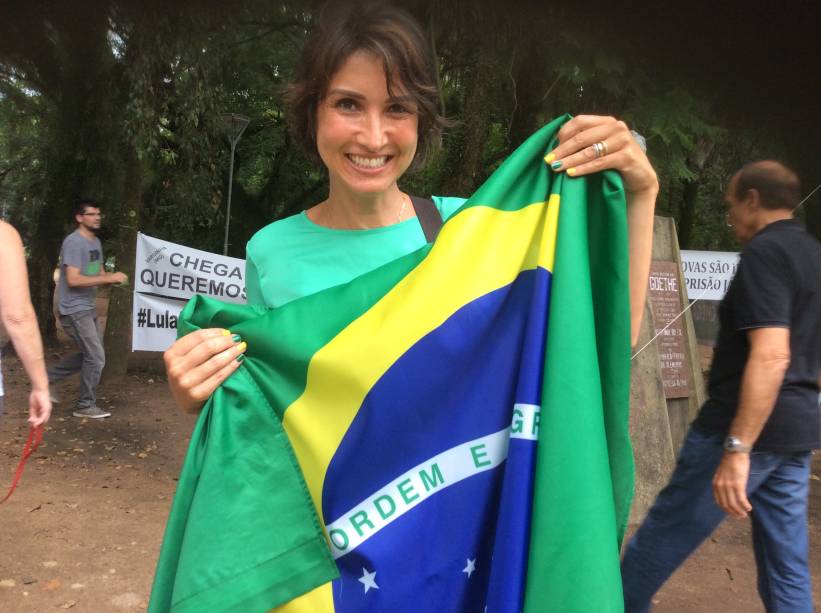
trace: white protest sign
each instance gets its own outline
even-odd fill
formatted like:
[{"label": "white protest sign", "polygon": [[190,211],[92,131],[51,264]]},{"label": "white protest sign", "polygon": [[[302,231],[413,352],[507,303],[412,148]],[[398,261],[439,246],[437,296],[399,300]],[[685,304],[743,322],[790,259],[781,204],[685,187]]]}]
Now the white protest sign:
[{"label": "white protest sign", "polygon": [[187,247],[139,233],[137,241],[135,279],[135,291],[177,298],[187,299],[196,294],[208,295],[227,302],[244,304],[246,300],[244,275],[245,261],[241,259],[219,255]]},{"label": "white protest sign", "polygon": [[132,327],[132,351],[164,351],[175,341],[178,316],[187,300],[196,294],[206,295],[223,301],[244,304],[246,300],[245,279],[245,261],[191,248],[148,236],[140,233],[137,240]]},{"label": "white protest sign", "polygon": [[176,339],[178,317],[186,302],[179,300],[158,297],[135,293],[133,303],[133,318],[132,351],[165,351]]},{"label": "white protest sign", "polygon": [[739,260],[739,254],[735,252],[701,251],[695,250],[681,250],[681,257],[682,268],[686,283],[689,300],[701,299],[706,300],[722,300],[736,271]]}]

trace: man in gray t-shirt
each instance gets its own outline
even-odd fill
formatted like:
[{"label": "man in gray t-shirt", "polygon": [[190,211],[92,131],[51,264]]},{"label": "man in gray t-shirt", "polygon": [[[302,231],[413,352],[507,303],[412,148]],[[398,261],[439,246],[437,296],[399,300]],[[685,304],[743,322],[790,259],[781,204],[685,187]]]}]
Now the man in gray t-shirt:
[{"label": "man in gray t-shirt", "polygon": [[96,301],[96,287],[103,285],[127,283],[128,277],[120,272],[108,273],[104,271],[102,247],[97,235],[101,225],[100,205],[89,199],[82,199],[75,209],[76,230],[63,240],[60,258],[60,274],[57,289],[60,321],[67,334],[75,341],[81,351],[67,357],[48,369],[49,383],[58,381],[80,370],[81,380],[77,405],[73,415],[78,417],[97,418],[110,417],[109,413],[96,406],[96,391],[105,361],[105,354],[97,324]]}]

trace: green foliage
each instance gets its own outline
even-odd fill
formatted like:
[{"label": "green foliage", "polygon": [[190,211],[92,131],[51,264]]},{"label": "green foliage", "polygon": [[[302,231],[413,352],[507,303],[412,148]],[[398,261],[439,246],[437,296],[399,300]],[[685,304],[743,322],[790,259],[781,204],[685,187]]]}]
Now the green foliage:
[{"label": "green foliage", "polygon": [[[101,199],[107,207],[109,240],[115,244],[129,192],[128,169],[137,164],[141,230],[196,247],[218,251],[222,243],[230,152],[221,117],[226,112],[245,113],[251,121],[236,150],[230,239],[232,255],[242,256],[245,241],[262,225],[310,206],[325,197],[326,177],[299,153],[287,131],[282,97],[310,23],[314,2],[245,0],[204,10],[200,4],[95,0],[78,8],[34,6],[6,14],[0,29],[0,206],[47,259],[53,259],[56,247],[47,247],[64,228],[71,198],[83,192]],[[603,113],[622,118],[646,137],[650,156],[661,179],[659,213],[675,216],[690,248],[735,248],[724,226],[721,202],[725,182],[735,169],[750,158],[771,155],[797,158],[793,136],[746,109],[746,100],[727,98],[711,76],[680,71],[669,57],[652,53],[661,42],[620,36],[612,29],[596,27],[578,10],[562,5],[523,4],[516,12],[489,0],[459,1],[414,0],[409,5],[432,36],[437,55],[444,110],[455,124],[445,137],[443,150],[431,157],[426,168],[403,178],[403,188],[419,194],[470,192],[530,133],[558,114]]]}]

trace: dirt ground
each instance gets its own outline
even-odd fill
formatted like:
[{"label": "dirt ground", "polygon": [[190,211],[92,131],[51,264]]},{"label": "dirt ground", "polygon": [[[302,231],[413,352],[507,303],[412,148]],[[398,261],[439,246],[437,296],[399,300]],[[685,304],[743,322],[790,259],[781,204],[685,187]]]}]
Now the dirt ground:
[{"label": "dirt ground", "polygon": [[[9,501],[0,506],[0,609],[3,613],[66,610],[95,613],[144,610],[147,605],[154,568],[167,515],[194,419],[174,409],[161,376],[145,374],[129,376],[125,385],[100,387],[99,404],[113,413],[111,419],[83,420],[71,417],[71,402],[76,392],[76,380],[59,385],[55,390],[64,401],[56,406],[40,449],[30,460],[20,486]],[[755,575],[748,521],[726,521],[656,596],[656,613],[686,612],[725,613],[763,611],[755,591]],[[4,356],[6,416],[0,425],[0,497],[5,496],[26,437],[24,373],[16,359]],[[814,476],[810,507],[811,554],[817,601],[821,595],[821,491]],[[816,458],[813,473],[821,475],[821,460]]]}]

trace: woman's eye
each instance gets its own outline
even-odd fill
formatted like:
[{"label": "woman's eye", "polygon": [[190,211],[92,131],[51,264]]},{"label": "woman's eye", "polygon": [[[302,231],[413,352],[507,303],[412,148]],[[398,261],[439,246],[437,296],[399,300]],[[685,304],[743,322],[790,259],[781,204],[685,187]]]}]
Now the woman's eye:
[{"label": "woman's eye", "polygon": [[352,111],[358,109],[358,105],[356,101],[352,99],[348,98],[344,98],[339,100],[335,103],[335,107],[341,110],[346,111]]},{"label": "woman's eye", "polygon": [[396,103],[389,106],[387,111],[392,114],[409,114],[413,112],[405,105]]}]

